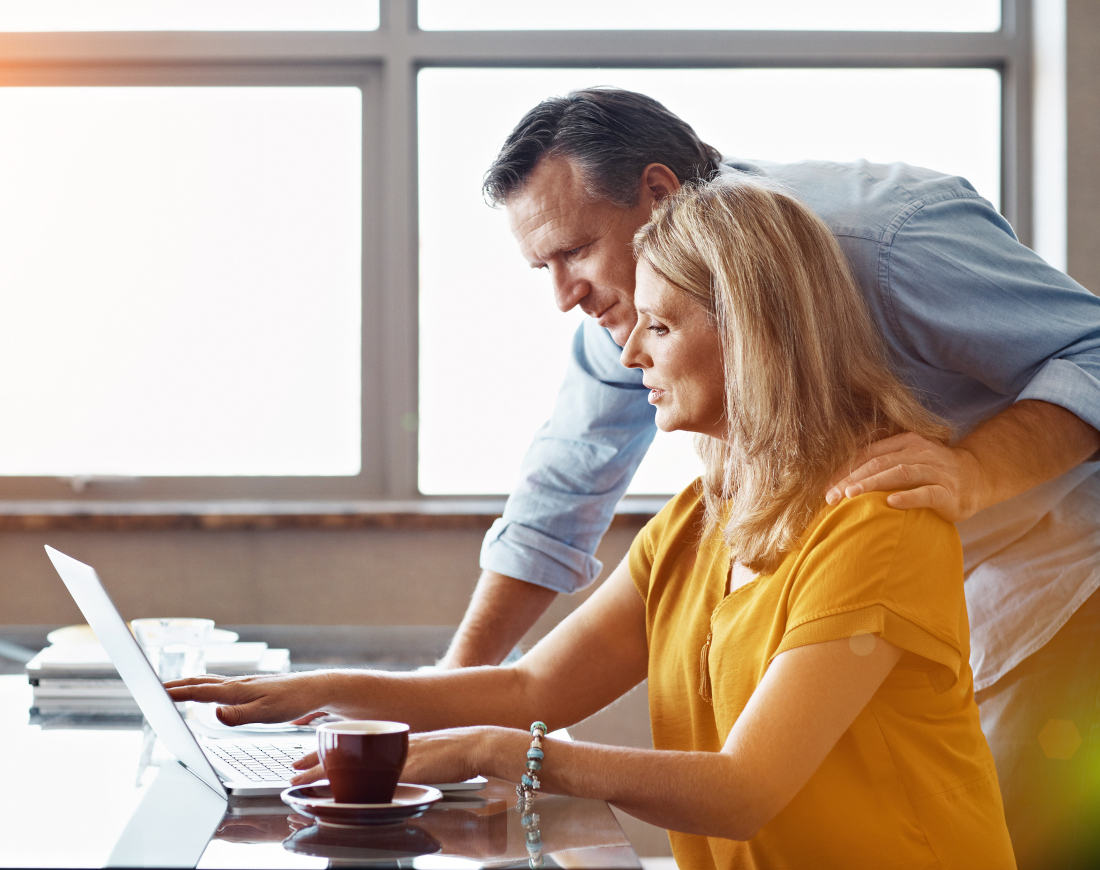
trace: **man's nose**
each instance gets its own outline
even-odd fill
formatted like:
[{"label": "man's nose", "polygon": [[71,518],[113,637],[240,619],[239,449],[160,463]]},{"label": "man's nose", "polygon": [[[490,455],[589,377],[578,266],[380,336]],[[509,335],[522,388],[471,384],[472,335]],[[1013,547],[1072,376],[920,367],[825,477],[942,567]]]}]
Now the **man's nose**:
[{"label": "man's nose", "polygon": [[570,274],[567,269],[554,270],[552,274],[553,288],[556,306],[563,312],[568,312],[578,305],[583,298],[588,295],[590,288],[587,281],[574,275]]}]

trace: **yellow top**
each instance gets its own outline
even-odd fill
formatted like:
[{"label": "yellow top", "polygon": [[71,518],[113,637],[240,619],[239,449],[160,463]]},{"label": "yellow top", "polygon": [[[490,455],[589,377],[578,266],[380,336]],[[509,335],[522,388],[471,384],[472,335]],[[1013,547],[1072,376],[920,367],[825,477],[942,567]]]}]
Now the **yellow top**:
[{"label": "yellow top", "polygon": [[[875,633],[904,650],[901,660],[803,788],[755,837],[745,842],[670,832],[674,855],[681,870],[712,868],[1015,868],[992,756],[980,728],[969,663],[969,632],[963,589],[961,545],[954,527],[929,510],[895,511],[882,493],[867,494],[825,509],[773,574],[759,576],[725,594],[732,558],[719,533],[701,538],[703,510],[698,481],[670,501],[636,538],[629,553],[630,572],[646,604],[649,698],[654,745],[658,749],[718,752],[774,656],[793,647],[839,639]],[[700,657],[709,635],[711,640],[704,666]]]}]

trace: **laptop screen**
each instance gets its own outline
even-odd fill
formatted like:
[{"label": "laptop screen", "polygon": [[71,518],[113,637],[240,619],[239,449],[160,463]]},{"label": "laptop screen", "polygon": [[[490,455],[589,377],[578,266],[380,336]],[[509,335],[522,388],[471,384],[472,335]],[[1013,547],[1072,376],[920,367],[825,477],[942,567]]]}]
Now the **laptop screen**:
[{"label": "laptop screen", "polygon": [[74,600],[108,654],[152,729],[179,761],[201,780],[224,797],[226,792],[212,767],[171,699],[144,653],[124,622],[92,567],[76,560],[47,545],[46,552]]}]

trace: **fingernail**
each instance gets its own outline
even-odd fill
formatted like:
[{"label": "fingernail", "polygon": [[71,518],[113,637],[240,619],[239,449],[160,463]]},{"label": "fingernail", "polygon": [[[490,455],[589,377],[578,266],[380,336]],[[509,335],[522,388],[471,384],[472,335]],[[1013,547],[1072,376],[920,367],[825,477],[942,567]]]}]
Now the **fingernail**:
[{"label": "fingernail", "polygon": [[862,487],[859,485],[853,485],[846,488],[845,495],[849,498],[853,498],[863,493]]},{"label": "fingernail", "polygon": [[831,488],[827,493],[825,497],[828,504],[833,505],[839,500],[840,496],[839,490],[835,488]]}]

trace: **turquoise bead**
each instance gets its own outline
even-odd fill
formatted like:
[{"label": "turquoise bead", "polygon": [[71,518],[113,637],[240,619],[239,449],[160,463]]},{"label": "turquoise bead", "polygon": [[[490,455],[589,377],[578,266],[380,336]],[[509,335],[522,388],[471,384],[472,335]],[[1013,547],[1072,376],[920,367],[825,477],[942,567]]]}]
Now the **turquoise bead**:
[{"label": "turquoise bead", "polygon": [[536,732],[540,732],[544,736],[547,732],[547,728],[546,724],[541,721],[537,721],[532,724],[531,729],[531,733],[534,735]]},{"label": "turquoise bead", "polygon": [[527,759],[535,759],[542,760],[544,756],[543,750],[533,747],[527,751]]},{"label": "turquoise bead", "polygon": [[531,777],[527,774],[524,774],[521,779],[522,784],[530,788],[534,788],[533,781]]},{"label": "turquoise bead", "polygon": [[535,759],[531,759],[526,762],[526,768],[530,771],[537,771],[541,769],[541,762]]}]

